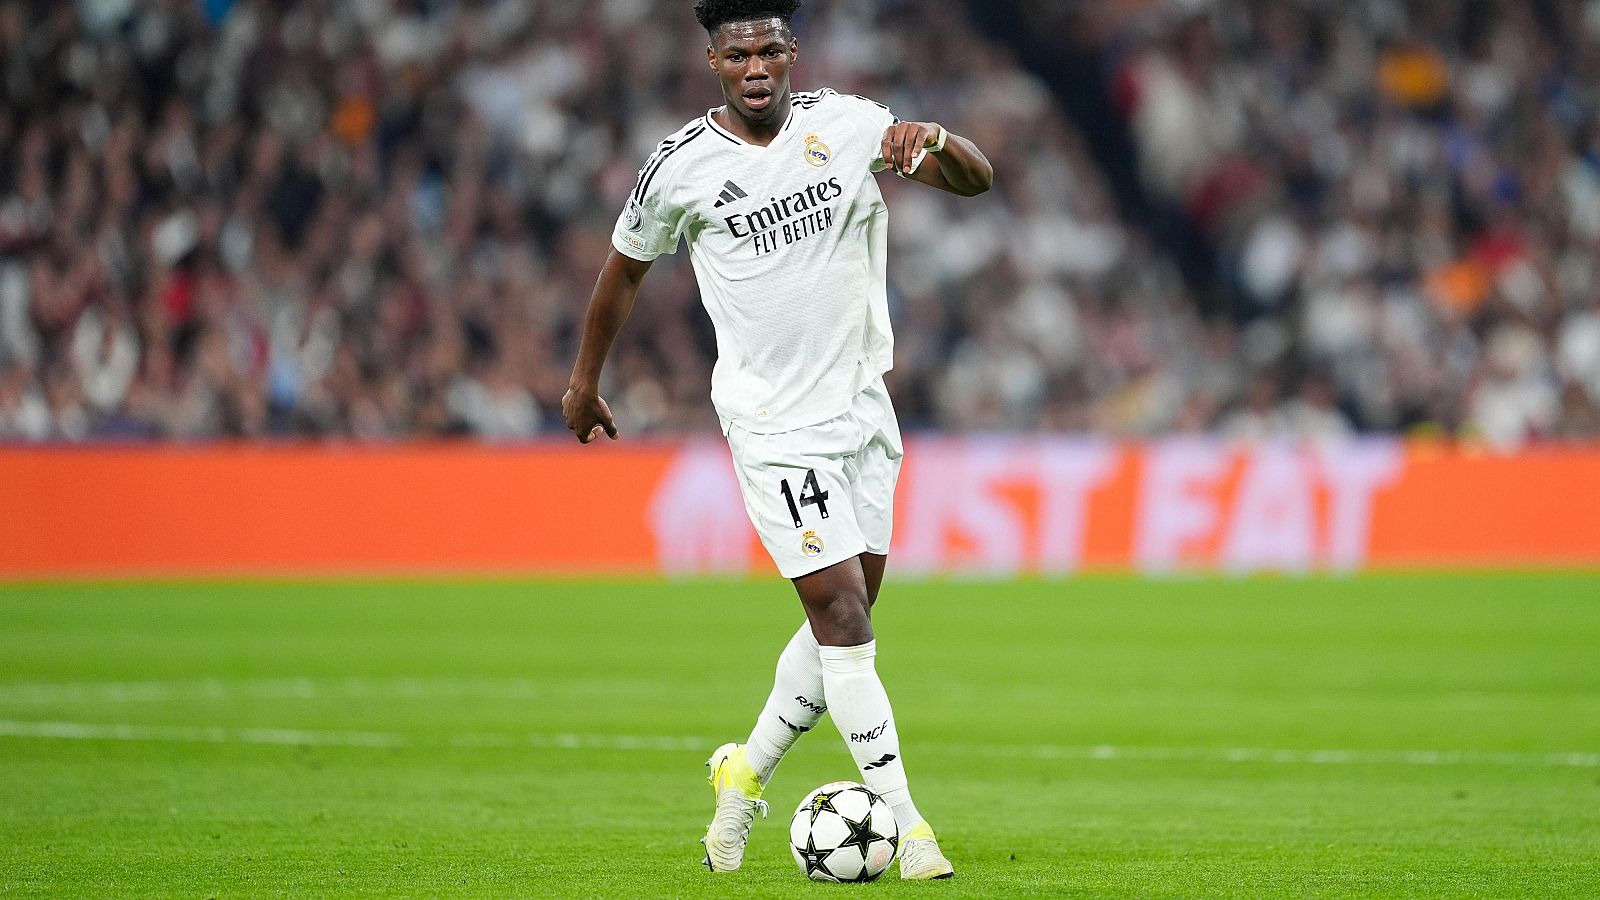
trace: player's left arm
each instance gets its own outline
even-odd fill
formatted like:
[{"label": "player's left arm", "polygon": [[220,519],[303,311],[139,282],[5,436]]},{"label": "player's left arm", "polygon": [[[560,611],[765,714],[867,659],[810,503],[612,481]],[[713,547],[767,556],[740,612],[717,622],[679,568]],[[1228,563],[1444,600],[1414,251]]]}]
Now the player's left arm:
[{"label": "player's left arm", "polygon": [[[985,156],[971,141],[943,129],[936,123],[898,122],[886,129],[882,141],[881,156],[889,168],[905,177],[948,192],[967,197],[975,196],[989,190],[993,181],[993,168]],[[942,133],[944,141],[943,148],[937,149]]]}]

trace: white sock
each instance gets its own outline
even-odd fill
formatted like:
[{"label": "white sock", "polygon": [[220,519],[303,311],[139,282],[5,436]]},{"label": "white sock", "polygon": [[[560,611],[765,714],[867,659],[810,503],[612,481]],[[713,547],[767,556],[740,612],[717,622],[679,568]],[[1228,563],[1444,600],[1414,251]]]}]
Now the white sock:
[{"label": "white sock", "polygon": [[875,645],[875,641],[852,647],[819,647],[824,687],[834,721],[859,769],[868,788],[882,796],[892,807],[902,834],[922,821],[910,794],[889,699],[875,670]]},{"label": "white sock", "polygon": [[818,645],[808,623],[803,623],[781,653],[777,663],[774,687],[746,744],[746,758],[764,785],[770,780],[780,760],[802,734],[814,727],[826,711],[822,669],[818,654]]}]

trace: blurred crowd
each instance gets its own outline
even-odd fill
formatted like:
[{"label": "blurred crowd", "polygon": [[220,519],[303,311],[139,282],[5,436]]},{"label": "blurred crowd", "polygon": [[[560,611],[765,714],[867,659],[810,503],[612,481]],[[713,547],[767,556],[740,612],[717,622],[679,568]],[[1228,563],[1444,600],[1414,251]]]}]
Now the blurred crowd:
[{"label": "blurred crowd", "polygon": [[[800,19],[796,88],[831,86],[885,101],[904,119],[936,120],[978,142],[996,166],[995,190],[967,201],[887,178],[897,365],[889,380],[904,427],[943,430],[1063,430],[1132,437],[1182,432],[1244,437],[1326,437],[1362,432],[1455,434],[1509,447],[1534,439],[1600,434],[1600,0],[1243,0],[1053,4],[974,0],[809,0]],[[720,101],[688,0],[86,0],[0,3],[0,442],[312,436],[377,440],[463,435],[506,440],[562,431],[559,412],[584,308],[636,170],[657,140]],[[611,358],[604,389],[627,434],[710,431],[709,376],[715,345],[685,254],[658,260]]]}]

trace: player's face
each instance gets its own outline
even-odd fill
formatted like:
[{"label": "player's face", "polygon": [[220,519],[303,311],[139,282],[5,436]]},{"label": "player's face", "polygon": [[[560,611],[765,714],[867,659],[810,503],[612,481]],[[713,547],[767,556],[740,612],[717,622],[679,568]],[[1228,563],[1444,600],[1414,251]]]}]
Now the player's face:
[{"label": "player's face", "polygon": [[789,29],[780,18],[727,23],[718,30],[708,51],[708,62],[719,78],[723,94],[730,109],[744,119],[753,123],[781,121],[788,108],[789,70],[797,58],[798,47]]}]

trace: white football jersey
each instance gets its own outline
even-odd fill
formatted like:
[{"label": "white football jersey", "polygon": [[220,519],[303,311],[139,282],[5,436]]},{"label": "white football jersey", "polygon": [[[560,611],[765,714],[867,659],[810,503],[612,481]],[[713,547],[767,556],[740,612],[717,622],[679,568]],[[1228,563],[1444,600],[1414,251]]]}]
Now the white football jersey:
[{"label": "white football jersey", "polygon": [[726,428],[731,423],[755,433],[779,433],[844,415],[855,395],[892,367],[892,342],[886,294],[887,208],[872,174],[885,168],[880,153],[882,134],[896,119],[886,107],[866,99],[825,90],[792,93],[792,114],[768,147],[746,144],[716,122],[709,111],[661,143],[646,163],[613,234],[616,250],[644,262],[675,251],[681,237],[687,244],[703,302],[715,326],[718,348],[710,396]]}]

